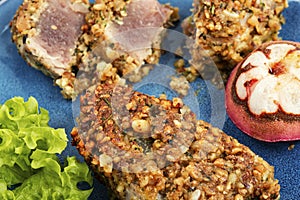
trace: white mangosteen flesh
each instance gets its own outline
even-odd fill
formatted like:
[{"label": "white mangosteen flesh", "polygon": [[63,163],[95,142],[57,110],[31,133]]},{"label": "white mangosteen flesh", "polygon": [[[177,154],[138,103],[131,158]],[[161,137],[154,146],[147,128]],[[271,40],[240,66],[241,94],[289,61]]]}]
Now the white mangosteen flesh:
[{"label": "white mangosteen flesh", "polygon": [[226,87],[226,107],[229,116],[236,125],[244,132],[258,139],[266,141],[274,141],[295,140],[300,139],[300,43],[285,41],[275,41],[264,44],[256,49],[250,54],[240,63],[236,67],[231,74]]}]

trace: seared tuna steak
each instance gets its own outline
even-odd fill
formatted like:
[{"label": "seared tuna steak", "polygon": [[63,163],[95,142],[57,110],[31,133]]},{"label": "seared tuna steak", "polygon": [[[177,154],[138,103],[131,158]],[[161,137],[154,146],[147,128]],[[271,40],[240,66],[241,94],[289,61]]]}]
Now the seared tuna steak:
[{"label": "seared tuna steak", "polygon": [[[151,49],[154,43],[159,45],[159,39],[154,38],[162,31],[156,31],[155,34],[143,36],[143,40],[136,40],[136,35],[125,33],[120,38],[115,34],[130,30],[134,34],[134,30],[147,27],[162,27],[170,21],[173,11],[170,6],[163,6],[156,0],[146,0],[96,1],[91,6],[87,0],[69,0],[65,1],[61,0],[25,0],[19,8],[11,24],[12,35],[12,39],[16,44],[21,55],[31,66],[40,70],[54,79],[56,84],[62,88],[62,94],[67,98],[75,97],[74,82],[76,74],[79,70],[94,71],[89,69],[94,61],[93,57],[97,56],[97,62],[104,60],[106,63],[111,64],[104,57],[99,55],[99,49],[107,49],[107,43],[116,47],[111,51],[124,52],[113,58],[117,59],[131,49],[132,44]],[[150,50],[147,51],[143,50],[134,53],[131,57],[137,62],[134,68],[141,65],[149,60],[154,51]],[[123,71],[131,71],[131,69],[125,70],[127,66],[122,66]],[[155,57],[155,62],[159,58],[159,52]]]},{"label": "seared tuna steak", "polygon": [[280,186],[274,176],[274,168],[265,161],[235,139],[227,135],[220,130],[203,121],[197,121],[194,113],[182,103],[181,99],[175,98],[171,101],[163,98],[157,98],[133,91],[130,87],[101,84],[96,87],[90,88],[86,94],[81,97],[80,102],[81,110],[76,128],[72,130],[73,143],[100,180],[106,183],[115,199],[171,199],[222,199],[226,200],[233,199],[266,199],[271,200],[279,199],[279,192]]},{"label": "seared tuna steak", "polygon": [[81,27],[85,22],[85,15],[88,11],[89,5],[85,0],[75,2],[70,0],[65,1],[61,0],[49,0],[45,1],[41,0],[37,1],[25,0],[18,10],[11,24],[12,28],[12,39],[16,44],[20,54],[31,66],[40,70],[55,79],[59,79],[66,73],[72,73],[72,66],[78,64],[77,61],[75,51],[78,38],[81,36],[82,32]]}]

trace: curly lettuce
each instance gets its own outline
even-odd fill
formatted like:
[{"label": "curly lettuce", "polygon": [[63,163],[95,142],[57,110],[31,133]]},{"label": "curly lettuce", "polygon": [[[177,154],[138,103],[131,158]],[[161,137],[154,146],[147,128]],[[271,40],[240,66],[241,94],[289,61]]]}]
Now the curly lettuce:
[{"label": "curly lettuce", "polygon": [[30,97],[26,103],[22,97],[15,97],[10,99],[0,106],[0,199],[7,200],[20,200],[27,199],[38,200],[45,199],[49,200],[68,199],[87,199],[92,192],[92,188],[87,190],[82,190],[78,188],[78,183],[85,182],[91,186],[93,181],[90,170],[86,164],[78,162],[75,157],[68,157],[64,167],[63,168],[56,154],[61,154],[66,147],[68,140],[64,129],[54,129],[48,125],[49,119],[48,111],[42,108],[39,108],[38,103],[35,98]]}]

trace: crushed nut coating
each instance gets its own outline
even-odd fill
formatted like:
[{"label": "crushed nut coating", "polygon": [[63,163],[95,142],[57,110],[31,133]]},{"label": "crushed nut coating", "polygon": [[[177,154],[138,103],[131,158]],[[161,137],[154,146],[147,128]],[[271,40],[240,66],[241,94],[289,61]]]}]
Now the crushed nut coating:
[{"label": "crushed nut coating", "polygon": [[[284,23],[282,12],[288,5],[288,1],[286,0],[269,1],[265,0],[260,1],[240,0],[219,0],[215,1],[195,0],[194,5],[193,15],[187,18],[182,24],[184,31],[187,35],[192,35],[195,39],[195,43],[203,49],[208,56],[210,56],[217,65],[225,80],[235,65],[241,61],[249,53],[255,48],[265,42],[279,39],[278,34],[282,24]],[[196,60],[199,55],[197,48],[193,55]],[[203,68],[199,68],[198,71],[202,72]]]},{"label": "crushed nut coating", "polygon": [[[174,8],[169,5],[162,5],[156,0],[146,2],[155,3],[151,9],[143,8],[151,13],[138,12],[141,8],[142,0],[97,0],[91,4],[86,0],[24,0],[17,11],[11,23],[12,40],[15,43],[20,54],[28,64],[36,69],[40,70],[46,75],[54,79],[54,83],[62,89],[61,92],[65,98],[71,99],[76,97],[78,90],[75,83],[78,71],[87,73],[88,78],[95,78],[94,74],[100,73],[107,78],[121,77],[125,74],[132,72],[146,63],[153,64],[157,63],[161,55],[160,48],[161,37],[164,35],[160,34],[155,38],[147,38],[151,43],[148,49],[134,57],[127,52],[133,49],[123,49],[122,42],[112,40],[116,38],[121,29],[130,30],[137,35],[136,30],[147,26],[148,22],[154,22],[153,26],[162,28],[171,26],[171,24],[179,19],[178,12],[178,8]],[[139,38],[128,34],[125,40]],[[84,78],[79,84],[88,84]],[[99,63],[102,63],[103,68],[97,68]],[[132,79],[139,79],[133,73]],[[109,76],[105,73],[109,71]],[[141,24],[136,23],[138,20]]]},{"label": "crushed nut coating", "polygon": [[[112,192],[112,199],[246,199],[279,199],[280,186],[274,176],[274,168],[260,157],[256,155],[247,147],[241,144],[235,139],[227,135],[220,130],[203,121],[197,121],[194,114],[182,104],[175,103],[169,100],[152,97],[133,91],[128,87],[103,84],[86,92],[81,98],[81,112],[78,122],[78,126],[72,130],[73,144],[91,167],[99,180],[104,182]],[[118,99],[119,104],[115,105],[114,98]],[[134,128],[138,123],[143,126]]]}]

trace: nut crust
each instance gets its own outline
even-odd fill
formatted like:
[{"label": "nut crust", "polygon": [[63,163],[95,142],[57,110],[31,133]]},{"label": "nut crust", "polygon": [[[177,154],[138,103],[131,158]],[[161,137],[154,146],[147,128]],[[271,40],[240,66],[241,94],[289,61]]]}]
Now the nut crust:
[{"label": "nut crust", "polygon": [[[173,107],[172,101],[160,99],[134,92],[127,106],[131,119],[144,120],[145,113],[155,105],[161,105],[169,111],[167,115],[168,120],[172,116],[186,116],[180,123],[191,122],[188,129],[192,131],[193,138],[188,148],[174,160],[167,156],[168,164],[159,168],[159,163],[165,161],[155,162],[155,158],[141,164],[150,170],[141,172],[121,171],[114,168],[120,162],[127,163],[125,157],[107,159],[103,162],[111,161],[110,167],[103,165],[99,155],[110,155],[112,150],[103,148],[103,141],[115,141],[115,145],[119,145],[128,152],[134,151],[147,152],[169,143],[172,136],[167,134],[167,129],[160,133],[160,137],[150,133],[151,142],[142,139],[139,144],[136,136],[131,137],[131,143],[125,143],[121,146],[119,142],[124,142],[121,137],[115,138],[121,135],[115,125],[130,127],[124,121],[121,125],[111,118],[112,108],[109,107],[112,90],[115,86],[103,85],[96,88],[95,93],[99,93],[105,100],[93,95],[90,91],[80,100],[88,106],[83,106],[79,128],[74,128],[71,134],[73,138],[73,144],[91,167],[99,180],[104,182],[112,192],[112,198],[121,199],[232,199],[279,199],[280,186],[274,176],[274,168],[260,157],[256,155],[247,147],[241,144],[235,139],[227,135],[218,129],[205,122],[195,120],[194,115],[189,111],[184,112],[180,109]],[[97,113],[92,107],[97,99],[101,108]],[[176,131],[177,123],[168,123],[165,125]],[[142,102],[153,102],[146,105]],[[128,136],[123,133],[123,139]]]},{"label": "nut crust", "polygon": [[[222,73],[224,80],[227,80],[229,74],[236,65],[249,53],[255,48],[265,42],[279,39],[278,34],[282,24],[284,23],[282,12],[288,5],[288,0],[283,0],[273,1],[269,0],[265,1],[252,1],[248,0],[244,1],[240,0],[234,1],[229,0],[225,1],[221,0],[214,1],[198,0],[194,0],[194,11],[192,16],[186,19],[182,25],[186,34],[195,37],[195,43],[205,50],[205,53],[212,58]],[[195,51],[192,56],[196,60],[199,56],[199,51]],[[199,67],[198,71],[202,72],[204,70]]]}]

